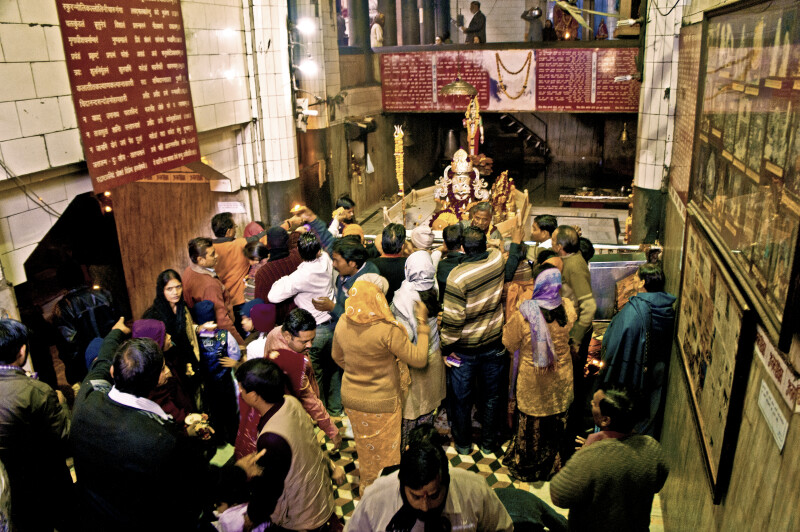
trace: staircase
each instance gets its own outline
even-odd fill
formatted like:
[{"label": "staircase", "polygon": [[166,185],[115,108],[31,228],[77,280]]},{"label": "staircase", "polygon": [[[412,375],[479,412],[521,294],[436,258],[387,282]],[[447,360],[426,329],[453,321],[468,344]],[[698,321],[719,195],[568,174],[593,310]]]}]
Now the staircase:
[{"label": "staircase", "polygon": [[547,124],[532,113],[528,115],[542,124],[544,131],[544,139],[540,136],[529,127],[521,118],[514,115],[505,113],[499,115],[499,126],[502,131],[508,135],[512,135],[522,140],[524,161],[526,165],[545,165],[549,162],[550,156],[550,149],[547,143]]}]

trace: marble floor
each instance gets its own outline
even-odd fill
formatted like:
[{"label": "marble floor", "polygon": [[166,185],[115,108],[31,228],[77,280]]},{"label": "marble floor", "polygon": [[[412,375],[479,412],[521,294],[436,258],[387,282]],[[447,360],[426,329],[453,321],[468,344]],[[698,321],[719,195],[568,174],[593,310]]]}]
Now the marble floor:
[{"label": "marble floor", "polygon": [[[446,448],[446,453],[452,467],[472,471],[484,477],[489,485],[495,489],[509,486],[531,492],[550,505],[560,514],[566,517],[568,512],[551,504],[549,489],[549,482],[528,483],[517,480],[510,476],[507,468],[503,466],[500,458],[494,454],[483,454],[476,446],[470,455],[457,455],[451,441]],[[335,487],[334,495],[337,515],[346,522],[352,514],[360,499],[357,488],[359,479],[358,459],[354,440],[344,439],[339,450],[332,451],[333,444],[326,437],[323,444],[329,452],[335,464],[344,467],[347,481],[341,486]],[[651,513],[650,531],[655,532],[664,532],[660,500],[656,494]],[[449,430],[446,419],[446,413],[442,412],[435,423],[438,431],[449,438]],[[339,419],[335,422],[339,428],[343,427],[343,420]],[[502,445],[503,452],[508,447],[508,441]],[[317,437],[325,438],[320,432]]]}]

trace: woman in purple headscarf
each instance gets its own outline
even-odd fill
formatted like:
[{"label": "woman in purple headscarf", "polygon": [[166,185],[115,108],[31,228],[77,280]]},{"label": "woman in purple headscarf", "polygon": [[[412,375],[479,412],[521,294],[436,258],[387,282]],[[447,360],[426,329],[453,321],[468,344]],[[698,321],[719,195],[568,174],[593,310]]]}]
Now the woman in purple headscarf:
[{"label": "woman in purple headscarf", "polygon": [[503,343],[511,353],[518,352],[519,368],[516,380],[517,417],[513,439],[502,461],[514,477],[529,482],[549,480],[562,466],[560,450],[567,444],[566,432],[567,411],[574,398],[572,364],[569,347],[569,331],[577,316],[569,300],[560,298],[562,280],[560,271],[552,265],[544,264],[534,268],[535,283],[532,298],[522,302],[503,328]]}]

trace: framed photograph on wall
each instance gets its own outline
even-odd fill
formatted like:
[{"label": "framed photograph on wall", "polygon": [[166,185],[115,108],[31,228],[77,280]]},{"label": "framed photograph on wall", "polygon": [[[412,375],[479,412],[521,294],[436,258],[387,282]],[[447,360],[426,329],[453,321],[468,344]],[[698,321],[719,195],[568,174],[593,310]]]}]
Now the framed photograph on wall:
[{"label": "framed photograph on wall", "polygon": [[729,482],[741,418],[755,335],[755,316],[697,219],[695,209],[690,205],[687,226],[681,292],[682,296],[678,313],[677,340],[691,397],[691,401],[715,504],[720,502]]},{"label": "framed photograph on wall", "polygon": [[722,259],[729,267],[780,350],[789,351],[793,324],[788,317],[800,314],[800,262],[797,258],[798,236],[800,225],[800,3],[795,0],[775,0],[770,2],[735,4],[707,12],[704,27],[705,58],[700,67],[699,102],[689,196],[695,208],[697,221],[714,240]]}]

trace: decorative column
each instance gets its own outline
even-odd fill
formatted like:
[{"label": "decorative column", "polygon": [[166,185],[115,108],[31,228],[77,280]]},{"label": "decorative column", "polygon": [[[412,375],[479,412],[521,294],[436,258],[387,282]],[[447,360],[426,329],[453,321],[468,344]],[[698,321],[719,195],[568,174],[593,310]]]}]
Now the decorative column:
[{"label": "decorative column", "polygon": [[434,0],[420,0],[422,12],[421,39],[421,44],[434,44],[434,40],[436,35],[436,25]]},{"label": "decorative column", "polygon": [[667,178],[672,156],[675,110],[677,92],[678,44],[684,5],[682,1],[675,5],[675,0],[648,0],[646,17],[648,21],[646,29],[643,81],[641,90],[637,140],[637,150],[634,179],[634,202],[632,243],[653,242],[657,239],[662,239],[662,230],[660,226],[666,193]]},{"label": "decorative column", "polygon": [[417,4],[417,0],[400,0],[401,4],[402,22],[401,20],[402,45],[416,45],[420,44],[420,33],[419,14]]},{"label": "decorative column", "polygon": [[384,14],[385,18],[384,31],[384,46],[396,46],[398,42],[397,6],[395,0],[378,0],[378,11]]}]

